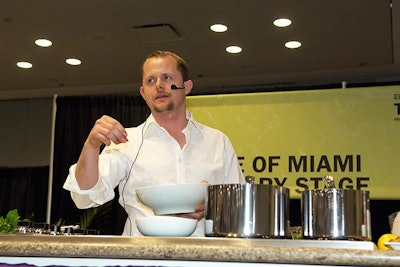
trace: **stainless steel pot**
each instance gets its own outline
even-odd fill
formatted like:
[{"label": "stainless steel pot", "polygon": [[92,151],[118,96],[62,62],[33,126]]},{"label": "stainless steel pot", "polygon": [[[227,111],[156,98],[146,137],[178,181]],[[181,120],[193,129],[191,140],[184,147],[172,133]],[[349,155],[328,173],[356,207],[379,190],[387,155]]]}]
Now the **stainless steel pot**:
[{"label": "stainless steel pot", "polygon": [[245,184],[231,184],[209,185],[207,192],[205,212],[206,236],[241,237],[282,238],[286,238],[290,236],[289,229],[289,189],[278,186],[247,183]]},{"label": "stainless steel pot", "polygon": [[301,208],[303,227],[303,237],[310,239],[333,239],[356,240],[371,240],[370,216],[369,197],[369,192],[360,190],[327,188],[328,189],[322,189],[306,190],[301,193]]}]

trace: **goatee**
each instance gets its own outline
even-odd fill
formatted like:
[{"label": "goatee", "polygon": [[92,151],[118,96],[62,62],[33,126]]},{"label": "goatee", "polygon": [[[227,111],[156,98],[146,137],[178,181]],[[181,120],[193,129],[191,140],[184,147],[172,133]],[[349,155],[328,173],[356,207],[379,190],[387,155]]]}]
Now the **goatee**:
[{"label": "goatee", "polygon": [[[174,108],[174,103],[168,103],[168,104],[166,108],[167,111],[172,111]],[[164,109],[162,109],[157,106],[155,106],[154,109],[155,111],[160,113],[164,111]]]}]

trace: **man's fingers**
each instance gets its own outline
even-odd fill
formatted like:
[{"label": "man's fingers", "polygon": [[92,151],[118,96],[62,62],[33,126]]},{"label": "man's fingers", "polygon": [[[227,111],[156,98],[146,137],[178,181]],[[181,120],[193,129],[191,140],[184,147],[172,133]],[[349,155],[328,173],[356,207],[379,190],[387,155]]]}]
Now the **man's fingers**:
[{"label": "man's fingers", "polygon": [[94,146],[100,146],[101,144],[110,145],[112,142],[116,144],[123,143],[129,140],[127,138],[127,133],[124,127],[116,120],[111,117],[105,115],[98,119],[89,135],[89,142]]},{"label": "man's fingers", "polygon": [[205,207],[204,203],[202,204],[201,204],[195,207],[195,211],[197,212],[204,211],[204,207]]}]

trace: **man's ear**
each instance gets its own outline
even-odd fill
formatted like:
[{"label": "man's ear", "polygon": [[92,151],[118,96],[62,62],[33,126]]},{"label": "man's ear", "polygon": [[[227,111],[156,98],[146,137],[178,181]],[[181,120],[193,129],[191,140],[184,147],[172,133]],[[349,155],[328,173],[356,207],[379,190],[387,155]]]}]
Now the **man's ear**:
[{"label": "man's ear", "polygon": [[193,82],[190,80],[188,80],[183,83],[185,88],[185,94],[188,95],[191,91],[193,87]]},{"label": "man's ear", "polygon": [[140,93],[144,100],[147,100],[145,98],[143,86],[141,86],[139,92],[140,90]]}]

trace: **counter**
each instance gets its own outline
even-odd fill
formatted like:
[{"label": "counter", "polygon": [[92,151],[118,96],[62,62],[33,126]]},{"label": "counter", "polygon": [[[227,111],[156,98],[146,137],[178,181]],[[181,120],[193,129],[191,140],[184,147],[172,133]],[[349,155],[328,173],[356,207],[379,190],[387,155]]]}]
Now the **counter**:
[{"label": "counter", "polygon": [[60,265],[67,266],[98,265],[109,266],[113,265],[126,266],[140,265],[185,266],[201,266],[196,264],[207,262],[212,266],[221,266],[225,263],[243,265],[243,263],[254,263],[258,266],[275,266],[279,264],[290,264],[284,266],[298,266],[315,264],[329,266],[336,265],[359,266],[400,266],[400,251],[387,251],[373,250],[373,243],[365,241],[332,241],[298,240],[256,239],[212,238],[139,237],[103,236],[78,236],[20,235],[7,234],[9,235],[0,235],[0,263],[15,264],[25,263],[39,266]]}]

